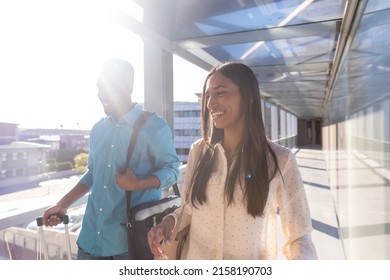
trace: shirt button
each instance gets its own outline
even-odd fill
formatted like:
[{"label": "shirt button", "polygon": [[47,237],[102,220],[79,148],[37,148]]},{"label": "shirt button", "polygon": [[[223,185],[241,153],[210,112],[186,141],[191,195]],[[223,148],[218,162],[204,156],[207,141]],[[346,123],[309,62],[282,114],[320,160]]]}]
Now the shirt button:
[{"label": "shirt button", "polygon": [[106,185],[102,188],[106,189],[108,187]]},{"label": "shirt button", "polygon": [[111,168],[111,164],[108,164],[108,168]]},{"label": "shirt button", "polygon": [[113,145],[112,143],[111,148],[114,148],[114,144]]},{"label": "shirt button", "polygon": [[100,235],[100,231],[98,231],[97,234]]},{"label": "shirt button", "polygon": [[102,207],[101,209],[100,207],[99,211],[103,211]]}]

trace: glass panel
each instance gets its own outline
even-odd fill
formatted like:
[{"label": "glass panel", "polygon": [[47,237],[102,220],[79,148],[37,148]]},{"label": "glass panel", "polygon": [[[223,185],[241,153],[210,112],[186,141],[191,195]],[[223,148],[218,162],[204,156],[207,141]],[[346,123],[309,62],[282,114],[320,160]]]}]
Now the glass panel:
[{"label": "glass panel", "polygon": [[[338,19],[342,17],[345,1],[335,0],[329,0],[315,1],[311,0],[263,1],[207,1],[202,2],[202,12],[196,13],[199,9],[199,0],[192,1],[178,1],[176,25],[176,30],[181,31],[175,35],[184,38],[188,38],[209,35],[221,34],[249,30],[270,28],[278,26],[285,26],[313,22]],[[194,16],[183,17],[181,12],[187,12],[191,10]]]},{"label": "glass panel", "polygon": [[[249,57],[251,61],[256,59],[256,66],[268,65],[291,64],[297,64],[302,63],[330,61],[333,59],[333,52],[329,52],[329,46],[333,44],[334,37],[330,35],[328,36],[313,36],[279,40],[268,41],[258,47]],[[247,44],[226,45],[219,47],[206,48],[205,50],[214,56],[222,60],[232,59],[239,60],[241,56],[255,45],[255,43],[245,43]]]},{"label": "glass panel", "polygon": [[369,13],[373,12],[378,11],[384,10],[390,8],[390,1],[376,0],[372,0],[367,3],[366,12],[366,14]]},{"label": "glass panel", "polygon": [[390,259],[390,202],[390,128],[389,124],[390,116],[390,20],[389,1],[369,1],[348,54],[344,62],[333,93],[325,112],[324,141],[324,147],[327,151],[327,160],[331,186],[339,220],[340,234],[344,245],[346,257],[350,259]]}]

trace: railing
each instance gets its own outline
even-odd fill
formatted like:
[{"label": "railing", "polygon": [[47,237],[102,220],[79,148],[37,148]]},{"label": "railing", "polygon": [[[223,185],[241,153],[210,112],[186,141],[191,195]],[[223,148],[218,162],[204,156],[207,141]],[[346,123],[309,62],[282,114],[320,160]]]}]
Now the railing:
[{"label": "railing", "polygon": [[[0,239],[1,247],[5,247],[6,250],[2,250],[1,257],[5,259],[21,259],[25,260],[42,259],[43,255],[41,251],[41,240],[37,231],[23,228],[11,227],[1,232]],[[44,232],[48,255],[48,259],[58,259],[56,260],[68,259],[68,252],[63,248],[67,248],[65,234],[65,232],[48,228],[45,228]],[[71,245],[71,258],[75,259],[77,252],[77,244],[76,246],[77,233],[71,231],[69,234]]]},{"label": "railing", "polygon": [[[43,258],[40,249],[40,240],[37,230],[33,230],[18,226],[27,224],[42,215],[43,211],[55,202],[49,199],[39,203],[34,207],[13,211],[9,213],[1,213],[0,218],[0,259],[17,259],[30,260]],[[44,227],[45,239],[48,250],[49,259],[68,259],[67,254],[64,250],[66,247],[66,240],[64,231]],[[75,258],[77,251],[76,241],[78,233],[70,231],[72,258]],[[67,213],[72,212],[72,208],[76,209],[86,204],[88,195],[86,195],[72,205]],[[180,190],[182,185],[186,167],[186,165],[181,165],[179,169],[178,185]],[[163,195],[165,196],[173,193],[172,187],[164,191]]]},{"label": "railing", "polygon": [[289,148],[293,148],[296,147],[297,143],[297,135],[293,136],[278,139],[274,140],[273,141],[273,142]]}]

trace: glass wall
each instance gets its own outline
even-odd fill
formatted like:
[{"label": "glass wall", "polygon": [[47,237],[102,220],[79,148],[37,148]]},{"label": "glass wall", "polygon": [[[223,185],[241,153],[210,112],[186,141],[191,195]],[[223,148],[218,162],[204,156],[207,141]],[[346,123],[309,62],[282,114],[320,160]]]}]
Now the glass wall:
[{"label": "glass wall", "polygon": [[351,35],[347,53],[342,62],[342,67],[324,115],[323,130],[323,146],[326,156],[330,178],[330,183],[339,223],[339,230],[347,259],[390,259],[390,108],[390,3],[386,1],[367,1],[362,17],[357,25],[357,32]]},{"label": "glass wall", "polygon": [[264,120],[266,133],[270,140],[274,142],[278,143],[289,148],[294,148],[297,144],[297,136],[298,132],[297,125],[297,117],[278,106],[266,101],[262,100],[262,104],[263,120]]}]

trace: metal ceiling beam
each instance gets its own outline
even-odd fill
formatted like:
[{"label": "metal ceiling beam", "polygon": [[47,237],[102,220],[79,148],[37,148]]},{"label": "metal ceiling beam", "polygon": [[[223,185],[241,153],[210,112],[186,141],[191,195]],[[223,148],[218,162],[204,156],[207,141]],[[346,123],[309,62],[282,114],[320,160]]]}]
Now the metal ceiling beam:
[{"label": "metal ceiling beam", "polygon": [[207,52],[202,49],[189,49],[191,50],[186,50],[202,60],[209,64],[213,66],[220,64],[221,62],[213,56],[211,55]]},{"label": "metal ceiling beam", "polygon": [[281,95],[285,96],[286,97],[297,95],[302,97],[309,96],[313,96],[324,95],[324,91],[320,91],[316,90],[318,91],[286,91],[282,92],[278,91],[267,91],[267,93],[274,96]]},{"label": "metal ceiling beam", "polygon": [[248,43],[263,41],[269,41],[281,39],[301,38],[307,36],[321,36],[337,33],[337,21],[335,20],[322,22],[311,23],[264,29],[228,33],[217,35],[212,35],[184,40],[177,42],[177,47],[185,49],[198,49],[224,45],[230,45]]},{"label": "metal ceiling beam", "polygon": [[347,56],[351,47],[357,29],[362,17],[367,4],[367,0],[351,0],[346,2],[347,4],[341,26],[340,34],[338,43],[336,47],[335,57],[334,58],[330,75],[331,77],[329,84],[327,88],[326,95],[321,109],[323,114],[329,101],[330,100],[334,90],[335,84],[340,73],[341,67]]},{"label": "metal ceiling beam", "polygon": [[384,65],[388,65],[390,62],[390,54],[380,54],[373,56],[374,55],[369,55],[362,57],[357,57],[349,60],[352,67],[357,67],[357,71],[358,70],[362,67],[361,66],[373,65],[377,65],[382,63]]},{"label": "metal ceiling beam", "polygon": [[184,49],[179,49],[177,46],[177,42],[173,42],[162,36],[158,33],[144,25],[125,13],[117,9],[115,9],[110,12],[109,19],[113,22],[138,35],[145,40],[149,40],[155,42],[160,46],[167,51],[175,54],[200,67],[203,69],[208,70],[214,65],[218,62],[218,61],[203,50],[198,50],[191,52]]},{"label": "metal ceiling beam", "polygon": [[325,80],[323,81],[291,81],[280,83],[281,82],[267,83],[260,83],[260,88],[264,87],[269,89],[276,88],[286,88],[294,91],[294,87],[303,89],[312,88],[323,88],[325,89],[327,81]]},{"label": "metal ceiling beam", "polygon": [[[306,111],[307,108],[316,108],[320,114],[320,112],[319,109],[321,105],[322,102],[317,100],[308,100],[300,98],[296,98],[295,102],[292,98],[290,101],[280,102],[281,103],[287,106],[300,106],[304,105],[305,109],[304,107],[303,111]],[[306,104],[303,103],[307,100]]]},{"label": "metal ceiling beam", "polygon": [[278,65],[256,66],[251,66],[251,69],[256,73],[274,73],[293,72],[314,71],[322,71],[327,73],[329,71],[330,67],[330,63],[328,62],[320,62],[316,63],[307,63],[303,64],[287,65]]},{"label": "metal ceiling beam", "polygon": [[386,10],[379,11],[375,11],[375,13],[369,14],[364,16],[361,21],[359,29],[362,30],[367,30],[372,28],[375,27],[383,25],[389,25],[390,23],[390,18],[389,13],[390,15],[390,10],[386,8]]},{"label": "metal ceiling beam", "polygon": [[142,38],[150,40],[155,42],[161,47],[169,52],[173,53],[177,45],[153,30],[149,28],[145,25],[123,12],[117,9],[113,9],[110,13],[108,17],[111,21],[138,35]]},{"label": "metal ceiling beam", "polygon": [[[275,94],[269,93],[271,97],[281,99],[289,100],[297,98],[306,100],[310,100],[323,101],[323,94],[316,94],[318,93],[309,96],[305,95],[297,94],[283,93],[285,94]],[[317,95],[319,96],[316,96]]]},{"label": "metal ceiling beam", "polygon": [[195,54],[183,49],[176,49],[174,52],[174,54],[179,56],[187,61],[188,61],[207,71],[213,67],[215,65],[210,63],[211,61],[206,62],[201,58],[200,57],[195,55]]}]

